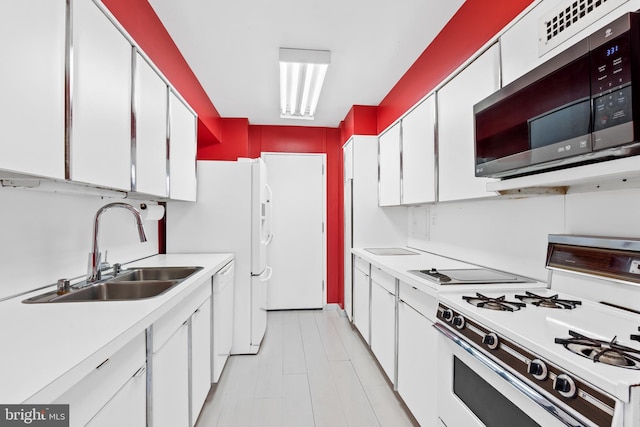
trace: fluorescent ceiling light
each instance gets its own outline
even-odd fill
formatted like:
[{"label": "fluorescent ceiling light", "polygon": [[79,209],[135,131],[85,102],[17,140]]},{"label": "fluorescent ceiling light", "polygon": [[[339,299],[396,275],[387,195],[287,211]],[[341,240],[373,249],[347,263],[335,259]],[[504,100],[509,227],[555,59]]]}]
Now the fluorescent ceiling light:
[{"label": "fluorescent ceiling light", "polygon": [[280,48],[280,108],[281,118],[292,118],[313,120],[323,83],[330,60],[330,51],[322,50],[315,50]]}]

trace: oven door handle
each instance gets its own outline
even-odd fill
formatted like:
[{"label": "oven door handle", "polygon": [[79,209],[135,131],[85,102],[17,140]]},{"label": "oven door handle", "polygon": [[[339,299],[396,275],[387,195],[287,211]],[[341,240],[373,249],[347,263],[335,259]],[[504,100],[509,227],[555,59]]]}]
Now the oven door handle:
[{"label": "oven door handle", "polygon": [[537,391],[529,386],[517,377],[508,371],[478,350],[473,347],[466,341],[450,330],[442,324],[437,323],[432,325],[441,333],[473,357],[502,378],[564,424],[570,427],[584,427],[584,423],[580,422],[552,402]]}]

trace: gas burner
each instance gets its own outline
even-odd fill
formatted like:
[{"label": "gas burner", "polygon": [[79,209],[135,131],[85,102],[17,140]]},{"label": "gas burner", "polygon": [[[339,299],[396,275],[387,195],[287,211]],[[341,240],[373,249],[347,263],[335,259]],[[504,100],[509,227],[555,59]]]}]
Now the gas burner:
[{"label": "gas burner", "polygon": [[573,338],[555,338],[555,343],[564,345],[569,350],[579,355],[597,362],[619,367],[636,370],[640,369],[640,350],[624,346],[616,343],[616,336],[609,342],[601,340],[589,338],[580,334],[570,330],[569,334]]},{"label": "gas burner", "polygon": [[467,296],[463,296],[462,298],[471,304],[480,308],[484,308],[489,309],[503,311],[511,311],[511,312],[519,310],[521,307],[525,307],[527,305],[519,302],[511,301],[506,301],[504,295],[500,297],[496,298],[487,297],[477,292],[475,297]]},{"label": "gas burner", "polygon": [[557,294],[549,297],[542,296],[526,291],[526,295],[515,295],[515,297],[524,302],[530,304],[540,307],[546,308],[563,309],[574,309],[577,305],[581,305],[581,301],[575,300],[571,300],[559,299]]}]

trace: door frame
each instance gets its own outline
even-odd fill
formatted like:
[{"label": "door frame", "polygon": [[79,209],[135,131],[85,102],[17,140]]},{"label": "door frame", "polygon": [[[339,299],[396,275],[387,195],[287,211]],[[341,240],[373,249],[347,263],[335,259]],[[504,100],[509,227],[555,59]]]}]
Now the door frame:
[{"label": "door frame", "polygon": [[[328,290],[327,275],[327,157],[326,153],[307,153],[285,152],[277,152],[267,151],[260,153],[262,159],[266,161],[265,156],[269,155],[290,156],[311,156],[320,157],[322,160],[323,171],[322,188],[322,203],[323,207],[322,214],[323,227],[322,240],[322,264],[323,278],[322,303],[323,307],[327,307],[327,294]],[[267,183],[269,172],[267,166]]]}]

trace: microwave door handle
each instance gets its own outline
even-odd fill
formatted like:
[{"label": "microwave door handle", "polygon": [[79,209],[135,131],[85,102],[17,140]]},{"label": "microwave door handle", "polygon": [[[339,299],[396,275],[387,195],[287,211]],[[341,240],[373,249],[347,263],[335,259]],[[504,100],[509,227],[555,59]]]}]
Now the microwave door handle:
[{"label": "microwave door handle", "polygon": [[557,419],[567,426],[572,427],[583,427],[584,425],[545,397],[508,371],[476,349],[464,340],[444,326],[436,322],[433,327],[473,357],[502,378]]}]

